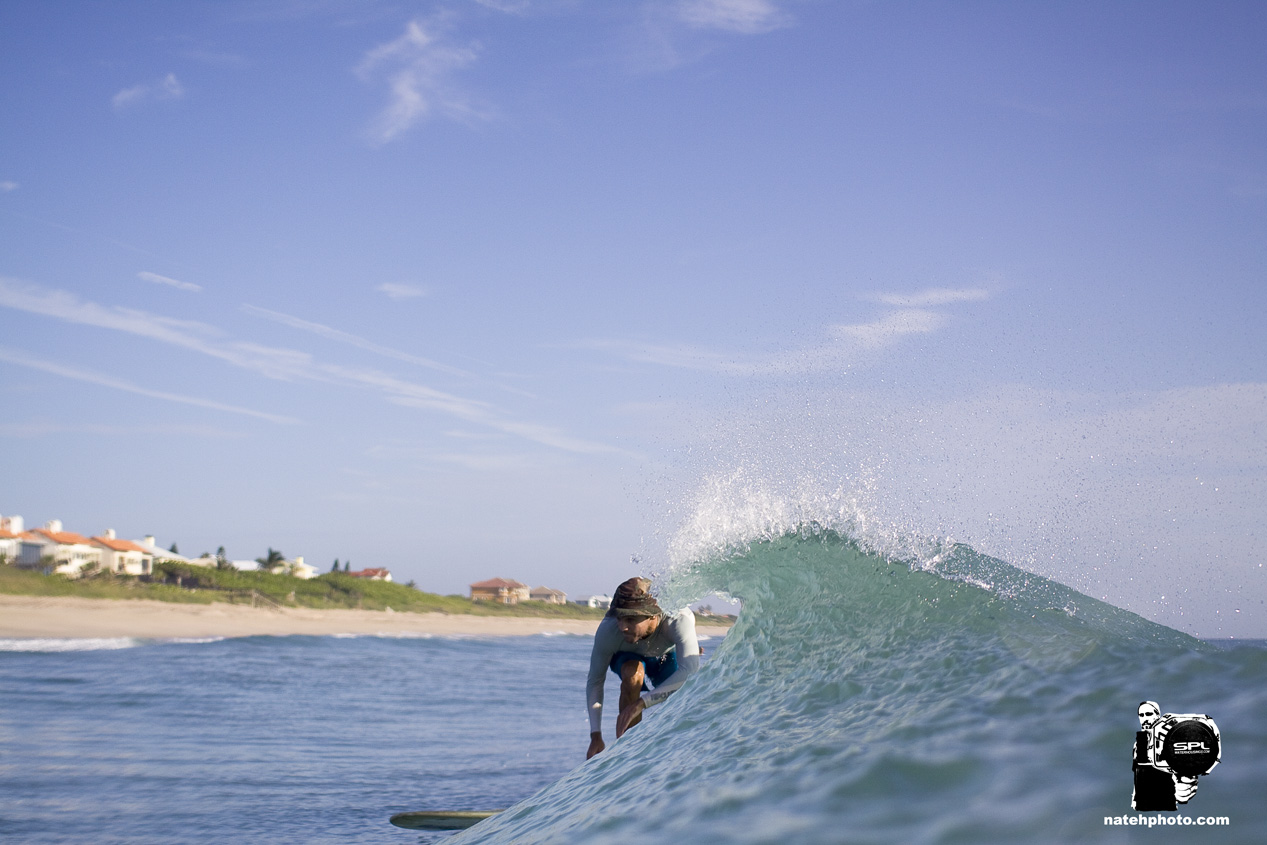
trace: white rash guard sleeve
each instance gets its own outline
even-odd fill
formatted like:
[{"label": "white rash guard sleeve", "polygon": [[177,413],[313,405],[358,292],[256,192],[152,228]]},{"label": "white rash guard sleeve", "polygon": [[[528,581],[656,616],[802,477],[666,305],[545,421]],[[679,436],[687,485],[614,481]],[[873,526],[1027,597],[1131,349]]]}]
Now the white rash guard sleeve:
[{"label": "white rash guard sleeve", "polygon": [[587,708],[591,733],[600,732],[606,673],[613,655],[621,651],[657,658],[674,650],[678,669],[652,690],[642,692],[644,706],[653,706],[662,702],[698,670],[700,663],[700,652],[693,613],[688,608],[673,614],[664,616],[655,633],[643,640],[628,644],[621,635],[615,617],[604,617],[596,632],[587,679]]}]

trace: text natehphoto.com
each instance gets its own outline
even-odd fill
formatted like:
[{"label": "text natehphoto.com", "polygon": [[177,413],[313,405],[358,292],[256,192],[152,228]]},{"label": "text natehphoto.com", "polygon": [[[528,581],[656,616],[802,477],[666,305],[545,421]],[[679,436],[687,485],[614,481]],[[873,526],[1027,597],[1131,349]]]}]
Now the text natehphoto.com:
[{"label": "text natehphoto.com", "polygon": [[1230,818],[1225,816],[1159,816],[1127,815],[1125,816],[1104,816],[1104,822],[1105,826],[1145,826],[1149,827],[1160,826],[1230,826]]}]

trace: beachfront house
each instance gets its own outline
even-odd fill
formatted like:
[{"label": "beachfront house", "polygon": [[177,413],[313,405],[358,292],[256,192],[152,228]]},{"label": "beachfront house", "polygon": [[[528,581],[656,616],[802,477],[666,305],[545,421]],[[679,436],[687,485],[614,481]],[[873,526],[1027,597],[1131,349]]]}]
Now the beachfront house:
[{"label": "beachfront house", "polygon": [[136,544],[145,548],[147,552],[151,554],[153,561],[157,562],[168,561],[178,563],[192,563],[190,559],[183,556],[178,553],[169,551],[158,546],[154,535],[146,535],[142,541],[136,541]]},{"label": "beachfront house", "polygon": [[118,539],[113,529],[107,529],[103,535],[91,538],[91,542],[102,549],[101,561],[103,569],[110,572],[132,575],[151,575],[154,554],[152,550],[131,541]]},{"label": "beachfront house", "polygon": [[362,570],[343,573],[349,576],[371,580],[377,580],[389,582],[393,580],[390,571],[384,568],[368,568]]},{"label": "beachfront house", "polygon": [[46,569],[54,574],[61,574],[74,578],[99,568],[102,562],[102,549],[88,538],[73,532],[64,531],[60,520],[51,520],[42,527],[22,534],[17,562],[20,567]]},{"label": "beachfront house", "polygon": [[24,522],[22,516],[0,517],[0,558],[9,565],[17,562],[19,556],[21,541],[21,536],[24,532]]},{"label": "beachfront house", "polygon": [[516,604],[521,601],[530,599],[530,588],[524,583],[509,579],[499,578],[495,578],[470,584],[470,598],[474,601],[491,601],[506,604]]},{"label": "beachfront house", "polygon": [[[308,580],[315,578],[318,574],[316,567],[305,563],[303,556],[298,556],[292,561],[287,561],[285,572],[293,577]],[[391,580],[389,572],[387,580]]]},{"label": "beachfront house", "polygon": [[587,607],[601,609],[606,609],[610,608],[612,597],[607,595],[595,595],[584,599],[577,599],[576,603]]},{"label": "beachfront house", "polygon": [[0,528],[0,559],[5,563],[11,564],[17,561],[19,554],[21,538],[20,540],[20,534],[11,532],[6,529]]},{"label": "beachfront house", "polygon": [[562,591],[543,586],[539,586],[530,590],[530,599],[534,601],[539,601],[551,604],[567,604],[567,595]]}]

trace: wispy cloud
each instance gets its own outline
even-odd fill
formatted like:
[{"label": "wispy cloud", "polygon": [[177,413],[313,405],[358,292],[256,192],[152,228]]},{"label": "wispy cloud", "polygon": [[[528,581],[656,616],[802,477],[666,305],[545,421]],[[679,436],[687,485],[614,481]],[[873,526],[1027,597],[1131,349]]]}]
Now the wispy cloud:
[{"label": "wispy cloud", "polygon": [[[48,291],[0,276],[0,305],[76,324],[96,326],[143,337],[198,352],[269,378],[292,381],[309,381],[374,391],[393,404],[427,410],[516,436],[544,446],[575,453],[608,453],[618,451],[605,444],[574,437],[555,427],[517,420],[491,403],[452,394],[372,369],[320,362],[305,352],[226,339],[221,331],[205,324],[163,317],[145,312],[82,301],[65,291]],[[343,333],[310,323],[313,328]],[[363,340],[347,334],[346,339]]]},{"label": "wispy cloud", "polygon": [[795,20],[774,0],[642,0],[640,24],[635,30],[627,57],[631,69],[637,72],[663,72],[701,60],[718,49],[720,40],[717,36],[756,36],[791,26]]},{"label": "wispy cloud", "polygon": [[304,377],[309,363],[308,356],[296,351],[261,346],[249,343],[224,341],[222,331],[203,323],[170,318],[134,309],[104,306],[84,301],[66,291],[50,291],[0,276],[0,307],[7,307],[72,323],[114,330],[158,341],[211,356],[271,378],[290,380]]},{"label": "wispy cloud", "polygon": [[62,377],[171,402],[257,418],[280,424],[298,424],[297,419],[200,398],[145,388],[124,380],[35,358],[19,351],[0,347],[0,361],[45,372]]},{"label": "wispy cloud", "polygon": [[19,185],[17,182],[9,181],[0,181],[0,193],[7,193],[18,189]]},{"label": "wispy cloud", "polygon": [[641,343],[626,341],[588,341],[581,346],[609,351],[635,361],[679,368],[741,376],[795,375],[845,369],[861,360],[864,355],[892,344],[907,336],[933,332],[943,326],[948,318],[942,314],[922,309],[900,309],[870,322],[829,326],[825,342],[787,352],[760,354],[724,352],[688,345]]},{"label": "wispy cloud", "polygon": [[927,308],[969,301],[982,301],[990,298],[990,292],[982,288],[959,289],[939,288],[931,288],[911,293],[878,293],[865,298],[900,308]]},{"label": "wispy cloud", "polygon": [[466,123],[487,118],[486,113],[474,105],[468,95],[452,82],[452,77],[456,71],[472,63],[478,54],[475,48],[447,43],[437,27],[415,20],[408,23],[401,37],[369,50],[355,71],[364,82],[386,82],[390,101],[369,129],[370,140],[376,144],[385,144],[398,138],[417,123],[435,114]]},{"label": "wispy cloud", "polygon": [[768,0],[681,0],[676,5],[676,13],[680,20],[692,27],[702,29],[714,29],[737,34],[760,34],[790,25],[792,18]]},{"label": "wispy cloud", "polygon": [[193,292],[200,292],[203,288],[196,284],[175,279],[146,271],[138,273],[138,278],[144,281],[169,286],[181,290]]},{"label": "wispy cloud", "polygon": [[394,359],[458,376],[470,376],[468,372],[433,360],[383,346],[361,337],[321,324],[305,320],[294,316],[247,304],[242,306],[243,311],[290,327],[343,343]]},{"label": "wispy cloud", "polygon": [[162,79],[152,83],[145,83],[121,90],[112,97],[112,104],[115,110],[122,110],[149,101],[169,101],[181,99],[186,95],[184,88],[177,78],[174,73],[169,73]]},{"label": "wispy cloud", "polygon": [[393,283],[384,283],[377,286],[376,290],[383,293],[393,300],[401,300],[426,296],[427,292],[425,289],[409,285]]},{"label": "wispy cloud", "polygon": [[931,333],[946,323],[946,315],[922,309],[905,308],[868,323],[833,326],[831,332],[839,339],[857,344],[860,348],[869,350],[884,347],[907,335]]}]

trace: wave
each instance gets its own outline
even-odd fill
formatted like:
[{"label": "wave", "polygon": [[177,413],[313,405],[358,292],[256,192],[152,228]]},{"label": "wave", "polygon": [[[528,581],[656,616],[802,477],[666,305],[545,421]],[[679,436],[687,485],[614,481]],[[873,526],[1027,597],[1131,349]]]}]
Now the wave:
[{"label": "wave", "polygon": [[199,644],[222,641],[225,637],[183,638],[164,638],[160,639],[128,637],[116,637],[112,638],[0,638],[0,652],[66,652],[116,650],[161,644]]},{"label": "wave", "polygon": [[[1057,841],[1068,836],[1068,802],[1055,783],[1083,792],[1100,788],[1108,805],[1129,808],[1130,762],[1119,759],[1132,740],[1137,702],[1157,696],[1157,665],[1183,668],[1166,683],[1187,684],[1216,650],[1191,637],[955,543],[905,543],[905,558],[877,549],[873,538],[851,536],[819,521],[785,526],[770,521],[756,534],[736,524],[696,546],[694,559],[680,560],[660,581],[662,604],[673,607],[717,592],[742,602],[740,618],[695,678],[604,752],[543,792],[451,841],[614,843],[635,835],[698,839],[700,830],[732,842],[836,842],[845,824],[867,841]],[[1103,775],[1088,775],[1086,769],[1052,773],[1052,761],[1076,754],[1106,760]],[[1052,726],[1082,722],[1082,732],[1060,737]],[[1006,808],[1017,801],[1028,808],[1022,819]]]}]

